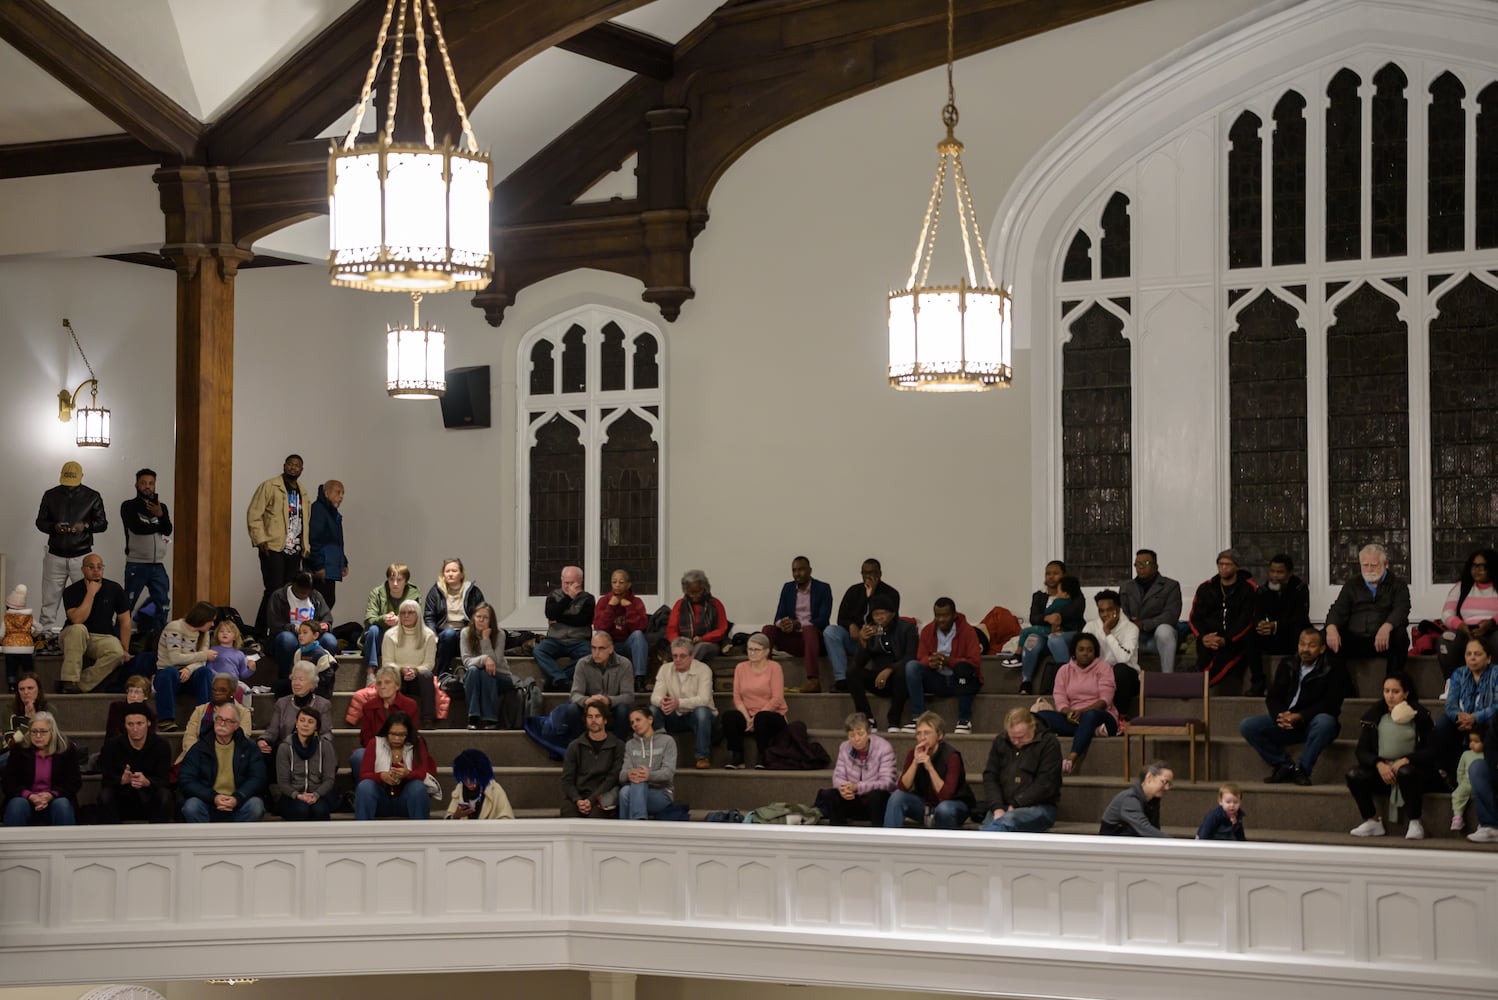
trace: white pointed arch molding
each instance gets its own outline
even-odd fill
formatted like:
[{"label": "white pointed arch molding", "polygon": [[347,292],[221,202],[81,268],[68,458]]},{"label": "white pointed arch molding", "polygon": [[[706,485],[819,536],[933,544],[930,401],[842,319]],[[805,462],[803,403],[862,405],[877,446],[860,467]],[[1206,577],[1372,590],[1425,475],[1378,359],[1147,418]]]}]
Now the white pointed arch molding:
[{"label": "white pointed arch molding", "polygon": [[[1473,212],[1471,123],[1477,90],[1498,77],[1498,4],[1484,0],[1278,0],[1217,30],[1139,72],[1090,107],[1039,152],[1011,188],[989,234],[1006,272],[1014,275],[1016,347],[1029,349],[1032,410],[1033,562],[1037,566],[1064,553],[1060,412],[1062,347],[1068,335],[1062,309],[1078,314],[1092,303],[1127,299],[1133,394],[1132,507],[1135,544],[1159,549],[1161,570],[1190,586],[1211,573],[1211,555],[1231,541],[1227,339],[1236,326],[1237,308],[1267,290],[1295,306],[1307,335],[1309,571],[1314,613],[1328,605],[1343,572],[1329,552],[1328,522],[1325,333],[1334,319],[1332,297],[1371,283],[1398,304],[1410,347],[1410,555],[1416,611],[1433,613],[1451,581],[1431,579],[1431,507],[1427,335],[1437,296],[1470,273],[1491,286],[1498,250],[1473,250],[1470,218],[1465,252],[1426,252],[1426,118],[1432,80],[1449,69],[1466,87],[1468,213]],[[1229,268],[1226,214],[1228,133],[1239,114],[1250,110],[1263,124],[1263,213],[1266,238],[1270,220],[1270,149],[1276,100],[1291,88],[1306,100],[1306,264]],[[1368,260],[1368,100],[1375,72],[1392,61],[1408,76],[1408,252]],[[1363,80],[1363,260],[1326,261],[1324,213],[1326,85],[1340,67],[1351,67]],[[1129,276],[1062,281],[1063,259],[1075,233],[1088,234],[1096,261],[1104,207],[1117,192],[1130,199]],[[1427,289],[1426,277],[1454,275],[1444,286]],[[1312,292],[1305,301],[1284,292],[1302,285]],[[1228,290],[1253,289],[1230,303]]]},{"label": "white pointed arch molding", "polygon": [[1338,1000],[1491,997],[1498,967],[1491,931],[1498,923],[1498,856],[1491,852],[1100,838],[729,825],[526,820],[488,823],[390,822],[372,839],[363,824],[266,824],[245,828],[127,827],[9,830],[0,835],[0,957],[9,987],[84,982],[564,968],[973,995],[1109,997],[1118,1000],[1259,1000],[1272,995]]}]

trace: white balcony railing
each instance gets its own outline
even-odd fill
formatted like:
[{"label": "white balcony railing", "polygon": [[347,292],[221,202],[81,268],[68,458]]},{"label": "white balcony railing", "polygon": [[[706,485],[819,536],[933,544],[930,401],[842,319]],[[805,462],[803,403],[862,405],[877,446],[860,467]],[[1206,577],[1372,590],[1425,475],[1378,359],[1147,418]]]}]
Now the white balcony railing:
[{"label": "white balcony railing", "polygon": [[250,828],[141,827],[6,831],[0,835],[0,959],[8,986],[222,976],[563,968],[953,992],[1181,1000],[1314,996],[1324,998],[1492,997],[1498,993],[1498,858],[1494,853],[1117,840],[808,828],[533,820],[508,823],[267,824]]}]

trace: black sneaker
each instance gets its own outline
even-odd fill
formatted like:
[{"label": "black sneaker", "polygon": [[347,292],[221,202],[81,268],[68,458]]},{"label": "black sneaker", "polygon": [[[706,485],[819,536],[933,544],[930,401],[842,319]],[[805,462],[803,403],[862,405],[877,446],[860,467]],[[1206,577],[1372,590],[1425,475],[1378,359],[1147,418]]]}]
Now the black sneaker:
[{"label": "black sneaker", "polygon": [[1299,786],[1308,787],[1313,784],[1310,772],[1303,769],[1298,766],[1293,769],[1293,780],[1295,784]]},{"label": "black sneaker", "polygon": [[1275,767],[1274,771],[1264,779],[1265,783],[1272,784],[1285,783],[1293,779],[1298,769],[1291,765],[1280,765]]},{"label": "black sneaker", "polygon": [[1021,695],[1029,695],[1033,694],[1033,689],[1031,681],[1022,681],[1020,685],[1018,693]]},{"label": "black sneaker", "polygon": [[846,693],[849,691],[847,681],[844,679],[834,680],[831,690],[834,693]]},{"label": "black sneaker", "polygon": [[466,729],[474,731],[479,730],[481,725],[481,719],[477,716],[469,716]]}]

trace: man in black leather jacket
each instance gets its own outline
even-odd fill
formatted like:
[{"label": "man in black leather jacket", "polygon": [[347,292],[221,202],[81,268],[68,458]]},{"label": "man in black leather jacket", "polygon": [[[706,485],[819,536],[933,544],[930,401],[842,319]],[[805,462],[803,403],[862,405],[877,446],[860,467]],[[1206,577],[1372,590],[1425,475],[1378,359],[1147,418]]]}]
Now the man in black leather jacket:
[{"label": "man in black leather jacket", "polygon": [[48,536],[47,552],[44,557],[41,593],[35,633],[55,641],[60,629],[62,594],[67,585],[82,579],[82,559],[93,550],[94,534],[106,532],[108,524],[106,511],[100,493],[82,485],[83,471],[78,462],[69,461],[62,467],[58,485],[44,492],[35,523],[37,528]]}]

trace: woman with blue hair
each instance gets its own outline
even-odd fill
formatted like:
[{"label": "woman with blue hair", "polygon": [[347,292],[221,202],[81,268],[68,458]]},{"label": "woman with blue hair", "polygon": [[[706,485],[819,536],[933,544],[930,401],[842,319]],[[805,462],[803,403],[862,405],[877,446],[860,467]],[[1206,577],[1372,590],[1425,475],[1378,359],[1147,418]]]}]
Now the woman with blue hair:
[{"label": "woman with blue hair", "polygon": [[506,794],[494,775],[491,763],[486,754],[470,747],[460,752],[453,762],[453,772],[456,782],[445,819],[514,819],[514,813]]}]

